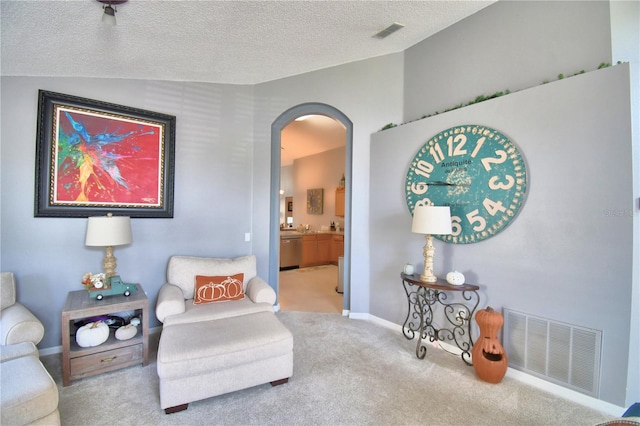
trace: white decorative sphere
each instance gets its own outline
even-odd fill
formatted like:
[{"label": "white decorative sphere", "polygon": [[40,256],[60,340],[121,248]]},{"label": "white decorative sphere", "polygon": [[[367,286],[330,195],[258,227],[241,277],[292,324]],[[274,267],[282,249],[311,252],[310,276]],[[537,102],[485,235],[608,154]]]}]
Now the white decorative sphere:
[{"label": "white decorative sphere", "polygon": [[465,278],[463,274],[455,270],[446,274],[446,280],[449,284],[454,285],[461,285],[465,283]]},{"label": "white decorative sphere", "polygon": [[404,266],[403,270],[404,274],[408,275],[412,275],[414,272],[414,266],[410,263],[406,263]]}]

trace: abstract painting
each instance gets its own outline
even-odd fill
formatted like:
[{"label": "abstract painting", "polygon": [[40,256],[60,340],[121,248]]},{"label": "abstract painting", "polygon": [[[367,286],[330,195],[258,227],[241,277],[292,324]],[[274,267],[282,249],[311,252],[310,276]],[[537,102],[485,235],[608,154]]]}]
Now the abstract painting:
[{"label": "abstract painting", "polygon": [[36,180],[35,217],[85,217],[116,212],[134,217],[173,218],[173,197],[175,134],[175,117],[159,113],[41,90],[39,94],[38,125],[36,148]]}]

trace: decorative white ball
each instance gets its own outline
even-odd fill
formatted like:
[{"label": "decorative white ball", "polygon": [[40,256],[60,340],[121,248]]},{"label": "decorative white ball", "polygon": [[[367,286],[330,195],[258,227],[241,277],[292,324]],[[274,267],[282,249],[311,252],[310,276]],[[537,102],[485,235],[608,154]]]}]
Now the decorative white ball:
[{"label": "decorative white ball", "polygon": [[404,274],[408,275],[412,275],[414,272],[414,266],[410,263],[406,263],[404,266],[403,270]]},{"label": "decorative white ball", "polygon": [[103,282],[98,280],[98,281],[93,282],[93,287],[97,289],[103,288],[104,285]]},{"label": "decorative white ball", "polygon": [[465,283],[465,278],[463,274],[455,270],[446,274],[446,280],[449,284],[454,285],[461,285]]}]

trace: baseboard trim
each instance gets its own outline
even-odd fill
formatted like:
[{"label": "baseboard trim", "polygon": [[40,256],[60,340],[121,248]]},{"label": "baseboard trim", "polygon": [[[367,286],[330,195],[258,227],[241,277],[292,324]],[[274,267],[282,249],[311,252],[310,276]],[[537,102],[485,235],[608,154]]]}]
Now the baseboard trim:
[{"label": "baseboard trim", "polygon": [[51,347],[43,349],[39,349],[39,355],[41,356],[45,356],[60,353],[62,352],[62,347],[60,344],[59,346]]},{"label": "baseboard trim", "polygon": [[[508,368],[506,376],[539,389],[589,408],[594,409],[608,415],[619,417],[625,412],[625,408],[580,393],[546,381],[518,370]],[[402,333],[402,326],[370,314],[362,313],[351,313],[348,318],[353,319],[366,320],[396,332]],[[442,348],[435,344],[435,348],[456,354],[460,354],[462,350],[452,345],[441,341]]]}]

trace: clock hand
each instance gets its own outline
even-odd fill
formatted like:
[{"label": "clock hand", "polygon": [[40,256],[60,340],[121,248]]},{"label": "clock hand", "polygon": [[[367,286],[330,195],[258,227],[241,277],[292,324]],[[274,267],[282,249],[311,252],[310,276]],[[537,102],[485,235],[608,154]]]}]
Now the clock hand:
[{"label": "clock hand", "polygon": [[463,187],[467,187],[470,185],[468,184],[456,184],[439,181],[436,181],[432,182],[427,182],[426,181],[427,185],[441,186],[448,186]]}]

